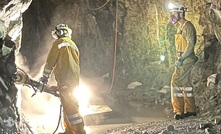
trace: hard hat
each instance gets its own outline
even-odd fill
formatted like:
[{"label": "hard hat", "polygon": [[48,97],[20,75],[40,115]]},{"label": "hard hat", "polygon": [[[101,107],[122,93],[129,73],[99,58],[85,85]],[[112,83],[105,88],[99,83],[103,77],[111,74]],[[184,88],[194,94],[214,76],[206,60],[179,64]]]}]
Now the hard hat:
[{"label": "hard hat", "polygon": [[72,34],[72,30],[69,28],[67,24],[58,24],[55,28],[55,30],[60,30],[65,31],[69,34]]},{"label": "hard hat", "polygon": [[58,38],[67,36],[71,37],[72,31],[68,26],[67,24],[58,24],[52,32],[53,33],[51,33],[53,38],[57,39]]},{"label": "hard hat", "polygon": [[175,3],[169,3],[168,8],[169,6],[170,12],[185,12],[187,8],[185,8],[185,6],[181,3],[177,2]]},{"label": "hard hat", "polygon": [[0,20],[0,39],[4,39],[6,35],[7,30],[4,24],[4,21]]}]

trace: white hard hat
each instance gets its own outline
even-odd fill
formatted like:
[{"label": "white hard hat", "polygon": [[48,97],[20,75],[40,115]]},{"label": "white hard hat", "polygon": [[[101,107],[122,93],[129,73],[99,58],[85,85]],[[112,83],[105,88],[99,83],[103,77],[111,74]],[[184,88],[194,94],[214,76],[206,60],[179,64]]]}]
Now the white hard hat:
[{"label": "white hard hat", "polygon": [[55,28],[55,30],[65,30],[68,34],[72,34],[72,30],[69,28],[67,24],[58,24]]},{"label": "white hard hat", "polygon": [[177,2],[175,3],[169,3],[168,8],[169,6],[170,12],[185,12],[186,10],[185,6],[181,3]]},{"label": "white hard hat", "polygon": [[71,38],[72,31],[68,26],[67,24],[58,24],[55,28],[51,33],[53,38],[57,39],[61,37],[69,36]]}]

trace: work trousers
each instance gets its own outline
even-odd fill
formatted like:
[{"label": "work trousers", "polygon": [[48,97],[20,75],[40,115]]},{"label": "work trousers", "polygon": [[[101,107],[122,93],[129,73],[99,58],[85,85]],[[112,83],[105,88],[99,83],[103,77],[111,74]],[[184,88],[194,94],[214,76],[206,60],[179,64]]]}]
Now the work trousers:
[{"label": "work trousers", "polygon": [[171,92],[172,104],[174,112],[174,113],[178,114],[190,112],[196,112],[195,100],[194,99],[193,89],[191,85],[190,78],[190,76],[191,70],[196,61],[197,60],[195,60],[191,58],[186,58],[188,59],[185,59],[182,65],[183,66],[179,66],[175,67],[174,73],[173,73],[171,81]]},{"label": "work trousers", "polygon": [[85,130],[84,129],[84,122],[82,116],[80,115],[78,103],[76,99],[74,98],[73,94],[73,90],[69,88],[66,86],[61,86],[59,89],[59,90],[61,97],[61,102],[63,106],[64,122],[65,130],[65,134],[86,134]]}]

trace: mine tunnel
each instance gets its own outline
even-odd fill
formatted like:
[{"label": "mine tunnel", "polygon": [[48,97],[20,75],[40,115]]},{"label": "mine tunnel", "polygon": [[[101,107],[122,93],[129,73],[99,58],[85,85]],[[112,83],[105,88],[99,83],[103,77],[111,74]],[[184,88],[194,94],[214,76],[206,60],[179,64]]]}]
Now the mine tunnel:
[{"label": "mine tunnel", "polygon": [[[220,47],[221,39],[221,0],[98,0],[0,0],[0,7],[0,134],[58,134],[62,132],[66,134],[177,134],[221,134],[221,87],[220,83],[221,63]],[[76,78],[77,88],[71,92],[70,100],[75,100],[77,108],[64,102],[66,97],[62,97],[63,91],[70,88],[64,86],[58,82],[59,76],[54,73],[58,65],[66,72],[66,76],[72,80],[72,72],[68,68],[77,68]],[[182,74],[188,67],[188,76],[178,82],[174,82],[178,74]],[[73,114],[79,118],[74,122],[69,120],[69,108],[78,111]],[[71,126],[77,122],[82,128],[81,132],[72,132]],[[58,55],[63,56],[74,52],[76,57],[60,60]],[[181,48],[178,44],[178,32],[184,39]],[[52,49],[56,41],[63,41],[54,52]],[[56,56],[55,65],[49,69],[49,64]],[[195,62],[189,66],[185,67],[190,60]],[[187,79],[188,84],[178,85]],[[179,98],[185,98],[184,91],[187,92],[184,102]],[[75,62],[67,62],[72,58]],[[68,53],[62,53],[64,48]],[[61,66],[56,62],[61,60]],[[190,31],[187,26],[195,30]],[[50,75],[46,76],[48,69]],[[173,3],[173,8],[168,6]],[[57,71],[58,75],[63,71]],[[68,64],[66,69],[62,68]],[[191,104],[190,108],[185,106]],[[49,53],[53,55],[49,58]]]}]

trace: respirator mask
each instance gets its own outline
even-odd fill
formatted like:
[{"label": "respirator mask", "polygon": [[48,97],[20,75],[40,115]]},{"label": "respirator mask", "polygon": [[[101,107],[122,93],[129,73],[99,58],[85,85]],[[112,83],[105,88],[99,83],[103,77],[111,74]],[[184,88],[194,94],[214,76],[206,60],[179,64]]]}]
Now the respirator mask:
[{"label": "respirator mask", "polygon": [[170,17],[170,21],[172,24],[176,24],[181,18],[184,18],[184,13],[182,12],[175,12],[171,13]]},{"label": "respirator mask", "polygon": [[176,24],[178,21],[177,17],[175,15],[171,15],[170,17],[170,21],[172,24]]}]

